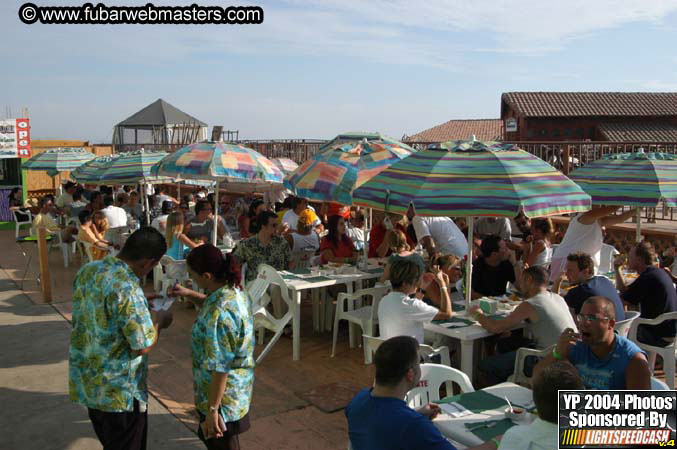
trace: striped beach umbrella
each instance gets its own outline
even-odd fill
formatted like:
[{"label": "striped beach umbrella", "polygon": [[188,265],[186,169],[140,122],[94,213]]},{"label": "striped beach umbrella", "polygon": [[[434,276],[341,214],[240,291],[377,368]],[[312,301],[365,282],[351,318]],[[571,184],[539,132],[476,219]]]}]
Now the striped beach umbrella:
[{"label": "striped beach umbrella", "polygon": [[202,142],[188,145],[167,156],[156,164],[152,170],[153,174],[184,179],[205,180],[216,180],[213,243],[216,244],[216,230],[217,226],[219,183],[225,182],[228,189],[252,192],[262,192],[273,185],[282,183],[283,175],[280,169],[270,160],[259,153],[244,146],[219,142]]},{"label": "striped beach umbrella", "polygon": [[340,203],[346,205],[352,205],[352,194],[354,190],[395,163],[410,155],[414,150],[410,147],[378,133],[350,133],[338,136],[333,140],[320,148],[319,152],[286,177],[284,182],[285,186],[298,196],[310,199]]},{"label": "striped beach umbrella", "polygon": [[[468,261],[472,261],[473,221],[474,216],[498,216],[515,217],[521,209],[527,217],[534,217],[586,211],[590,209],[590,197],[569,179],[544,161],[520,149],[514,145],[490,141],[486,142],[474,141],[453,141],[431,145],[427,150],[418,152],[392,165],[356,190],[353,195],[353,202],[358,205],[405,214],[410,203],[414,205],[417,214],[424,216],[468,216]],[[472,264],[468,262],[466,272],[466,308],[470,306]]]},{"label": "striped beach umbrella", "polygon": [[638,207],[637,234],[637,240],[641,239],[639,215],[642,207],[656,207],[661,200],[669,207],[677,207],[677,156],[673,154],[654,152],[639,151],[628,153],[609,154],[571,172],[570,177],[587,193],[591,196],[593,204],[608,205],[625,205]]},{"label": "striped beach umbrella", "polygon": [[420,151],[392,165],[354,191],[353,200],[355,204],[382,210],[388,206],[389,211],[405,214],[410,203],[414,204],[417,214],[424,216],[496,216],[515,217],[521,209],[527,217],[536,217],[590,210],[590,197],[568,178],[544,161],[511,144],[489,141],[450,141],[440,144],[434,144],[424,151]]},{"label": "striped beach umbrella", "polygon": [[71,175],[77,182],[89,184],[124,184],[158,182],[172,182],[170,177],[158,177],[151,174],[151,168],[166,156],[166,152],[151,152],[143,150],[135,151],[103,156],[94,159],[75,170]]},{"label": "striped beach umbrella", "polygon": [[35,155],[22,163],[22,169],[40,171],[46,171],[49,176],[53,177],[59,173],[71,171],[77,168],[83,164],[95,158],[95,155],[80,147],[63,147],[59,148],[49,149],[41,153]]}]

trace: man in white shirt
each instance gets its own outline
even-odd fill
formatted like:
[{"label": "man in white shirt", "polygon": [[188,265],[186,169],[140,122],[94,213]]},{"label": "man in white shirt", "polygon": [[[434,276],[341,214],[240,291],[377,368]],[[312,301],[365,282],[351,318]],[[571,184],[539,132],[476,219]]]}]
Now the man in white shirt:
[{"label": "man in white shirt", "polygon": [[161,185],[159,185],[156,189],[157,198],[161,205],[165,202],[168,201],[176,205],[180,204],[179,203],[179,201],[173,197],[170,196],[165,193],[165,188]]},{"label": "man in white shirt", "polygon": [[70,206],[73,201],[73,195],[76,189],[76,184],[69,181],[64,186],[64,190],[62,194],[57,198],[56,203],[57,208],[64,208]]},{"label": "man in white shirt", "polygon": [[110,229],[125,227],[127,226],[127,214],[124,209],[121,208],[114,205],[114,200],[112,196],[106,196],[104,199],[104,207],[101,211],[106,217],[108,221]]},{"label": "man in white shirt", "polygon": [[[467,239],[451,218],[447,217],[425,217],[418,215],[414,215],[412,222],[416,236],[416,240],[426,249],[430,258],[437,254],[446,255],[453,255],[462,258],[467,254]],[[409,209],[413,209],[413,205],[410,205]]]},{"label": "man in white shirt", "polygon": [[510,221],[507,217],[481,217],[476,220],[474,229],[476,237],[481,239],[490,235],[496,235],[509,242],[511,238],[512,231]]},{"label": "man in white shirt", "polygon": [[[558,449],[559,434],[558,423],[558,390],[585,390],[583,382],[576,369],[570,362],[558,361],[545,369],[532,379],[533,398],[538,414],[538,418],[528,425],[521,425],[512,427],[503,435],[497,448],[501,450],[549,449]],[[496,444],[497,438],[487,443],[492,443]]]},{"label": "man in white shirt", "polygon": [[[297,231],[298,222],[298,218],[299,214],[309,207],[307,199],[296,197],[292,201],[292,209],[291,209],[285,213],[282,219],[282,224],[288,225],[288,230],[292,232]],[[319,218],[313,223],[313,228],[321,224]]]},{"label": "man in white shirt", "polygon": [[424,324],[434,320],[444,320],[452,317],[451,303],[448,291],[448,277],[439,269],[435,275],[435,281],[439,285],[439,289],[442,294],[440,309],[428,305],[419,299],[410,297],[417,289],[420,283],[421,271],[416,262],[408,259],[398,259],[390,266],[390,279],[393,291],[384,297],[379,304],[378,311],[380,338],[385,339],[402,335],[414,337],[419,343],[423,343],[424,329]]}]

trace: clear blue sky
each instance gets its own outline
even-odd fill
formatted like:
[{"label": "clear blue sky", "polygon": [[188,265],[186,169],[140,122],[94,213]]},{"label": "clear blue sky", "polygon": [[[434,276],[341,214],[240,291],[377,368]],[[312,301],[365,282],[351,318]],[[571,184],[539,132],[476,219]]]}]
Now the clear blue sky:
[{"label": "clear blue sky", "polygon": [[[196,2],[205,5],[262,5],[266,15],[262,25],[224,26],[105,26],[23,25],[16,14],[21,1],[4,0],[0,7],[0,28],[3,34],[2,115],[9,105],[16,116],[21,107],[29,108],[33,139],[78,139],[110,143],[113,125],[160,97],[209,124],[240,130],[240,138],[327,138],[348,130],[378,130],[396,137],[414,133],[454,118],[499,118],[500,93],[508,91],[677,91],[677,0],[572,0],[547,2],[540,0],[411,1],[403,0],[279,0],[249,3]],[[192,1],[154,0],[156,5],[188,5]],[[129,0],[116,5],[146,4]],[[55,2],[32,0],[40,6]]]}]

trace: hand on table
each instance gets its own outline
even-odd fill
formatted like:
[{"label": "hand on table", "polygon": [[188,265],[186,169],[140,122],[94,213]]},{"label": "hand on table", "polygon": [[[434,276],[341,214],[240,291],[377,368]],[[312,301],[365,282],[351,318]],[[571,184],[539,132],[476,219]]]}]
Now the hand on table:
[{"label": "hand on table", "polygon": [[417,412],[427,417],[431,420],[433,420],[441,411],[441,409],[439,405],[433,403],[429,403],[417,409]]}]

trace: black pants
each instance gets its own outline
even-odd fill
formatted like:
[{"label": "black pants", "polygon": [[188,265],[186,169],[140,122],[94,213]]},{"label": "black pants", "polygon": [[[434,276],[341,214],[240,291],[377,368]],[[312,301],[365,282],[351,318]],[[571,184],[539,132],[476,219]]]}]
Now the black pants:
[{"label": "black pants", "polygon": [[202,430],[202,424],[205,420],[205,416],[198,412],[200,417],[200,424],[198,427],[198,436],[205,444],[208,450],[240,450],[239,435],[250,428],[250,423],[248,414],[238,421],[228,422],[225,424],[227,429],[222,438],[213,438],[206,440]]},{"label": "black pants", "polygon": [[93,409],[88,409],[90,418],[97,436],[103,446],[103,450],[145,450],[147,438],[147,412],[140,412],[139,402],[134,399],[134,411],[117,413],[113,412],[105,412]]}]

